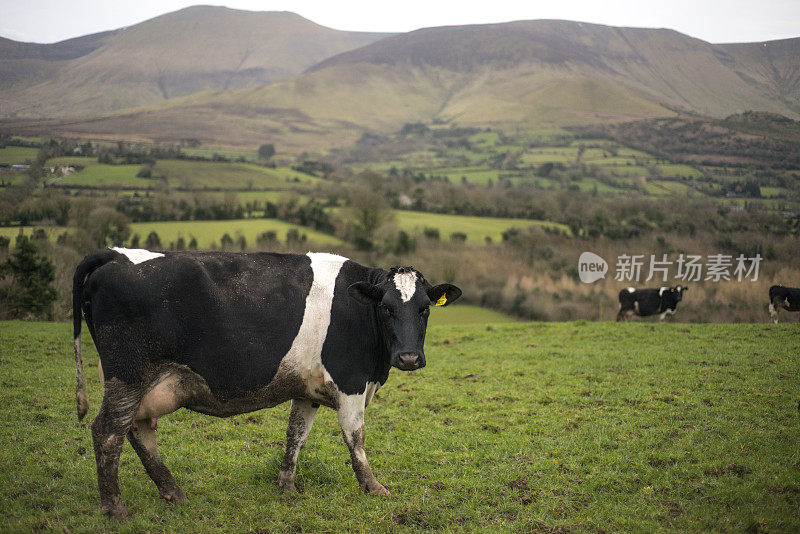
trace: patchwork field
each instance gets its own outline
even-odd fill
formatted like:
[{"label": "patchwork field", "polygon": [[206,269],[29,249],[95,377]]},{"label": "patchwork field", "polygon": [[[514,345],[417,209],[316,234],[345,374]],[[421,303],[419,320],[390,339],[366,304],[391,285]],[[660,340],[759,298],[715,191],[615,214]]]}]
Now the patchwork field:
[{"label": "patchwork field", "polygon": [[23,164],[35,160],[38,152],[37,148],[9,146],[8,147],[0,148],[0,163],[7,164]]},{"label": "patchwork field", "polygon": [[79,171],[55,181],[59,186],[118,187],[156,188],[159,177],[163,177],[171,187],[186,189],[222,189],[229,190],[256,189],[286,189],[300,185],[314,185],[319,179],[286,167],[274,169],[247,163],[177,160],[159,160],[153,168],[153,178],[144,178],[136,177],[142,165],[111,165],[98,163],[96,158],[84,157],[61,157],[48,160],[48,165],[75,165],[83,168]]},{"label": "patchwork field", "polygon": [[[176,242],[180,236],[188,243],[192,237],[197,238],[199,249],[211,249],[214,244],[218,249],[221,239],[226,232],[235,240],[240,236],[244,236],[249,247],[254,245],[258,236],[266,231],[275,231],[278,242],[285,243],[287,231],[295,229],[301,234],[305,234],[309,242],[323,245],[340,244],[341,240],[333,236],[309,228],[275,219],[243,219],[237,220],[203,221],[175,221],[131,223],[131,237],[138,234],[140,238],[140,246],[144,247],[144,242],[150,232],[155,231],[158,235],[163,247],[169,250],[171,242]],[[13,239],[21,232],[25,235],[31,235],[35,227],[0,227],[0,235]],[[55,240],[60,234],[71,231],[66,227],[42,227],[50,240]]]},{"label": "patchwork field", "polygon": [[[369,497],[358,489],[333,411],[321,410],[298,465],[299,495],[281,495],[276,485],[289,405],[221,420],[181,410],[159,421],[160,452],[191,500],[176,508],[164,503],[130,447],[125,445],[120,470],[122,493],[132,517],[119,525],[100,515],[89,423],[76,422],[71,324],[0,322],[0,374],[4,391],[0,432],[0,523],[9,531],[367,531],[604,531],[796,531],[800,529],[800,447],[798,405],[800,386],[800,338],[797,325],[724,325],[580,323],[525,323],[430,327],[426,345],[428,367],[408,374],[395,370],[366,413],[367,453],[376,475],[393,493],[387,498]],[[92,419],[100,403],[96,354],[87,334],[84,349]]]},{"label": "patchwork field", "polygon": [[[138,234],[143,241],[151,231],[157,232],[163,245],[168,248],[170,242],[182,237],[188,241],[192,236],[197,239],[199,248],[210,248],[213,242],[218,245],[223,234],[228,233],[234,238],[242,234],[250,245],[254,244],[257,236],[266,231],[275,231],[279,241],[284,242],[287,232],[295,227],[307,235],[309,241],[320,244],[340,244],[341,240],[334,236],[308,228],[274,219],[252,219],[205,221],[172,221],[131,223],[131,236]],[[393,210],[395,225],[409,232],[420,233],[426,228],[438,229],[442,240],[448,240],[452,233],[465,233],[469,243],[481,244],[488,237],[497,242],[502,240],[502,233],[512,227],[544,226],[568,233],[569,229],[566,225],[536,220],[449,215],[399,210]],[[282,193],[269,194],[254,192],[242,193],[239,202],[253,201],[280,200]],[[0,235],[12,238],[22,232],[28,236],[34,227],[0,227]],[[43,227],[51,240],[68,229],[63,227]]]},{"label": "patchwork field", "polygon": [[301,234],[305,234],[310,242],[321,244],[338,244],[342,242],[336,237],[301,226],[284,222],[276,219],[244,219],[242,220],[214,221],[173,221],[131,224],[131,235],[139,234],[143,243],[148,234],[152,231],[157,232],[163,245],[168,247],[170,242],[177,241],[178,237],[183,237],[187,242],[193,237],[197,238],[199,249],[210,249],[214,243],[218,247],[223,234],[228,233],[235,241],[239,235],[244,236],[248,244],[253,245],[260,234],[269,231],[275,231],[280,242],[286,242],[286,233],[293,229],[298,229]]},{"label": "patchwork field", "polygon": [[467,241],[481,243],[488,237],[496,242],[502,240],[502,233],[512,227],[523,228],[531,226],[540,226],[547,227],[568,233],[569,229],[566,225],[544,221],[485,217],[450,215],[399,210],[394,210],[395,221],[398,226],[408,231],[421,232],[426,228],[437,228],[442,239],[448,239],[451,234],[459,232],[467,235]]}]

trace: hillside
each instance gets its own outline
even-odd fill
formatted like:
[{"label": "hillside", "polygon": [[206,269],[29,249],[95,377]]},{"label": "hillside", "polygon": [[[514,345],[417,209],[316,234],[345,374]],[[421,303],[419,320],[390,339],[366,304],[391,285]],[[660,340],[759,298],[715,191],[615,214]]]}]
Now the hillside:
[{"label": "hillside", "polygon": [[800,111],[800,45],[800,39],[784,39],[770,42],[718,45],[716,51],[720,60],[724,62],[741,78],[753,86],[759,88],[768,97],[792,110],[794,114],[786,114],[797,118]]},{"label": "hillside", "polygon": [[669,30],[622,28],[563,21],[544,20],[469,26],[430,28],[388,37],[326,59],[307,69],[303,74],[269,84],[243,89],[200,93],[145,108],[116,113],[86,122],[46,122],[35,126],[15,124],[6,127],[21,131],[50,131],[58,134],[114,138],[123,135],[133,139],[170,142],[190,135],[212,145],[255,146],[268,139],[290,153],[350,144],[366,132],[393,132],[407,122],[440,122],[471,126],[509,128],[576,125],[673,116],[684,113],[720,118],[753,109],[800,119],[800,100],[796,80],[800,66],[792,53],[800,44],[800,39],[758,45],[715,45]]},{"label": "hillside", "polygon": [[306,68],[329,56],[370,43],[386,34],[345,32],[322,27],[295,14],[286,12],[249,12],[209,6],[195,6],[161,16],[127,28],[83,37],[49,45],[17,42],[0,38],[0,115],[7,118],[84,117],[107,113],[117,109],[148,105],[199,91],[233,89],[265,84],[300,73]]}]

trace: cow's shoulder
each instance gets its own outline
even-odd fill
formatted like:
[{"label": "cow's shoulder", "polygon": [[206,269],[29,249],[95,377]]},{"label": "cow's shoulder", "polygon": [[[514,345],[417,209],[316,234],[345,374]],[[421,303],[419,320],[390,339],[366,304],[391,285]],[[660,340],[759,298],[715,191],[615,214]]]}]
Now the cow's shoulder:
[{"label": "cow's shoulder", "polygon": [[368,383],[384,384],[388,376],[388,354],[380,333],[374,307],[360,302],[348,294],[347,288],[357,282],[367,282],[378,285],[386,281],[387,271],[364,266],[353,261],[349,260],[342,264],[335,283],[334,297],[331,310],[331,325],[322,350],[322,362],[339,390],[346,394],[359,394],[365,391]]}]

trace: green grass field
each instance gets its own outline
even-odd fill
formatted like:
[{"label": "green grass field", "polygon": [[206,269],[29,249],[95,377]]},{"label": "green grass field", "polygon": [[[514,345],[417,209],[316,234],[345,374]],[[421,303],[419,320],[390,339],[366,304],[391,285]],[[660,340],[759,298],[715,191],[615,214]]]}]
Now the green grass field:
[{"label": "green grass field", "polygon": [[68,186],[117,187],[131,187],[152,188],[156,186],[156,180],[144,178],[140,178],[136,176],[142,165],[109,165],[98,163],[96,158],[84,157],[64,157],[47,160],[49,165],[78,165],[83,166],[82,170],[68,175],[57,181],[58,185]]},{"label": "green grass field", "polygon": [[17,164],[25,164],[35,160],[38,152],[37,148],[10,146],[0,148],[0,163],[10,164],[8,165]]},{"label": "green grass field", "polygon": [[[304,227],[274,219],[244,219],[240,220],[196,221],[175,221],[131,223],[131,236],[138,233],[143,242],[149,232],[154,230],[158,233],[163,245],[167,247],[171,241],[176,241],[180,235],[188,241],[193,236],[198,240],[199,248],[209,248],[213,242],[218,245],[223,234],[227,232],[235,239],[238,233],[244,236],[248,244],[253,245],[257,236],[263,232],[272,230],[277,232],[279,241],[284,242],[288,229],[297,228],[307,235],[309,241],[322,245],[333,244],[341,244],[341,240],[336,237]],[[438,228],[442,240],[447,240],[452,233],[461,232],[466,233],[468,243],[482,244],[487,236],[496,242],[502,240],[502,232],[512,227],[523,228],[531,226],[546,226],[569,232],[568,226],[562,224],[533,220],[463,216],[394,210],[395,222],[399,227],[411,232],[421,232],[425,228]],[[14,238],[21,230],[16,227],[0,227],[0,235]],[[59,227],[49,227],[45,229],[51,239],[67,229]],[[262,201],[266,199],[262,193],[255,193],[251,196]],[[22,230],[27,234],[32,231],[32,227],[27,227]],[[250,194],[242,193],[243,198],[250,198]]]},{"label": "green grass field", "polygon": [[[144,246],[144,240],[151,231],[156,231],[164,247],[169,248],[170,242],[176,242],[179,237],[183,237],[188,243],[192,236],[197,239],[199,248],[210,249],[213,242],[219,247],[221,238],[226,232],[234,239],[243,234],[249,247],[255,244],[257,236],[266,231],[275,231],[279,242],[285,243],[287,231],[295,228],[306,235],[309,242],[320,245],[330,245],[341,244],[341,240],[333,236],[309,228],[275,219],[242,219],[236,220],[202,221],[172,221],[137,223],[131,223],[131,238],[135,233],[140,236],[140,246]],[[43,227],[49,239],[54,240],[57,236],[71,229],[64,227]],[[14,240],[20,232],[20,227],[0,227],[0,235]],[[23,235],[30,235],[35,227],[22,227]]]},{"label": "green grass field", "polygon": [[163,245],[168,248],[170,242],[176,241],[180,236],[184,237],[187,243],[193,236],[197,239],[199,248],[208,250],[214,242],[219,247],[221,237],[228,232],[235,240],[238,235],[243,235],[250,246],[254,245],[258,235],[267,231],[276,231],[279,242],[285,242],[287,232],[294,228],[307,235],[308,241],[322,245],[342,243],[338,238],[312,229],[274,219],[243,219],[241,220],[201,221],[174,221],[139,223],[131,223],[131,235],[139,234],[143,244],[144,240],[151,231],[157,232]]},{"label": "green grass field", "polygon": [[438,307],[432,307],[429,321],[429,325],[434,326],[449,325],[447,326],[464,325],[482,325],[500,323],[509,323],[518,322],[514,318],[504,315],[498,312],[477,306],[459,304],[458,306]]},{"label": "green grass field", "polygon": [[[120,469],[122,496],[132,516],[118,524],[100,515],[89,423],[76,422],[71,324],[0,322],[0,373],[3,385],[0,485],[0,523],[5,531],[100,531],[367,532],[440,530],[464,532],[509,532],[800,531],[800,461],[798,401],[800,397],[800,338],[797,325],[724,325],[580,323],[533,323],[430,327],[426,344],[427,368],[409,374],[394,370],[366,413],[367,454],[377,477],[393,494],[383,499],[360,493],[333,411],[322,409],[298,464],[299,495],[282,495],[275,484],[284,444],[288,405],[222,420],[181,410],[159,421],[160,453],[189,497],[187,505],[165,505],[129,445],[124,448]],[[101,396],[97,377],[97,357],[88,335],[84,337],[84,359],[91,404],[88,421],[96,414]]]},{"label": "green grass field", "polygon": [[[153,169],[154,176],[163,176],[172,187],[188,189],[270,189],[281,190],[318,184],[319,179],[293,170],[287,167],[271,168],[248,163],[218,162],[183,160],[159,160]],[[58,185],[67,186],[137,187],[154,188],[157,184],[157,179],[137,178],[141,165],[110,165],[98,163],[96,158],[84,157],[61,157],[48,160],[49,165],[81,165],[83,169],[58,181]]]},{"label": "green grass field", "polygon": [[452,233],[461,232],[467,234],[467,241],[473,243],[482,243],[487,236],[496,242],[502,240],[502,232],[512,227],[525,228],[532,226],[546,226],[568,232],[570,231],[566,225],[544,221],[470,216],[451,215],[399,210],[394,210],[395,221],[397,225],[406,230],[422,232],[424,228],[438,228],[441,238],[447,240]]}]

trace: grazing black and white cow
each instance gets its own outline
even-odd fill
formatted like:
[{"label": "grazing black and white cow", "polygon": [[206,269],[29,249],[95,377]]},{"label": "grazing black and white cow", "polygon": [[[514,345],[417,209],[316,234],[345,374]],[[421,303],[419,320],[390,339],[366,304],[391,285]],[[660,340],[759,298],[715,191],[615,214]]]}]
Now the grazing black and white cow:
[{"label": "grazing black and white cow", "polygon": [[619,310],[616,320],[627,320],[631,315],[646,316],[660,314],[659,320],[663,321],[666,316],[674,314],[678,303],[682,300],[683,293],[689,289],[683,286],[663,287],[657,289],[636,289],[632,287],[621,290],[619,294]]},{"label": "grazing black and white cow", "polygon": [[800,288],[792,288],[779,285],[770,286],[769,293],[769,313],[774,323],[778,324],[778,312],[782,308],[788,311],[800,311]]},{"label": "grazing black and white cow", "polygon": [[389,493],[374,477],[364,452],[364,412],[379,387],[386,382],[391,366],[410,371],[426,366],[423,348],[430,305],[448,305],[460,297],[461,289],[449,284],[431,285],[420,272],[408,266],[387,270],[365,267],[340,256],[321,253],[295,254],[198,252],[156,253],[144,250],[116,248],[91,253],[76,267],[73,294],[78,417],[82,419],[88,409],[81,355],[81,310],[99,353],[105,395],[92,427],[102,511],[116,518],[126,516],[118,484],[118,462],[126,435],[165,500],[183,503],[187,498],[158,454],[156,439],[156,419],[182,407],[218,417],[232,416],[292,401],[284,457],[277,482],[286,491],[295,491],[295,466],[320,404],[335,409],[358,482],[368,493],[385,495]]}]

